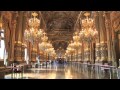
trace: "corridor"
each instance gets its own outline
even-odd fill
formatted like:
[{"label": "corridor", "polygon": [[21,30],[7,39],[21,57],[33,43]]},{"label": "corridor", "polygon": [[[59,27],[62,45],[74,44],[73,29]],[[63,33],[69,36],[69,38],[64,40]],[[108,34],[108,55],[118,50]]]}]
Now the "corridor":
[{"label": "corridor", "polygon": [[34,68],[26,69],[28,70],[21,72],[23,73],[12,73],[4,75],[4,79],[118,79],[117,74],[117,72],[98,72],[94,70],[92,70],[88,68],[89,69],[85,68],[87,69],[81,67],[80,64],[76,63],[71,64],[71,63],[66,64],[68,65],[63,65],[61,64],[56,66],[54,65],[46,67],[48,68],[44,67]]},{"label": "corridor", "polygon": [[120,79],[120,11],[1,11],[0,14],[0,79]]}]

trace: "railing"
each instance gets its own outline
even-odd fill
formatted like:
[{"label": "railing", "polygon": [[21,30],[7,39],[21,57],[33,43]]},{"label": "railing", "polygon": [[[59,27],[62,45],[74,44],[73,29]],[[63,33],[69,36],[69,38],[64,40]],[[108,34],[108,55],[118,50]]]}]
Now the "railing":
[{"label": "railing", "polygon": [[22,64],[16,65],[7,66],[6,68],[13,70],[11,71],[14,72],[24,72],[25,68],[25,66],[28,66],[28,64],[24,64],[26,63]]}]

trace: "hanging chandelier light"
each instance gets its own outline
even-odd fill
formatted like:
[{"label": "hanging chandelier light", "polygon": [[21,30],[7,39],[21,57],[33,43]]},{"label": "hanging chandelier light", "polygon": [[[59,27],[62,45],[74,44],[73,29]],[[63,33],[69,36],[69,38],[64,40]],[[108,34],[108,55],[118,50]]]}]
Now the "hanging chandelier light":
[{"label": "hanging chandelier light", "polygon": [[75,51],[73,42],[71,40],[71,42],[68,46],[66,52],[66,54],[71,54]]},{"label": "hanging chandelier light", "polygon": [[48,54],[52,54],[50,53],[54,51],[54,50],[51,43],[49,41],[47,44],[47,49],[45,50]]},{"label": "hanging chandelier light", "polygon": [[32,19],[31,17],[28,21],[28,29],[26,29],[24,34],[25,40],[31,42],[32,44],[36,41],[37,41],[41,38],[43,31],[42,29],[39,29],[40,24],[40,20],[37,18],[38,14],[34,12],[32,14]]},{"label": "hanging chandelier light", "polygon": [[75,31],[75,35],[73,37],[74,43],[72,45],[73,48],[77,50],[81,45],[80,41],[79,43],[80,38],[77,31],[76,33]]},{"label": "hanging chandelier light", "polygon": [[42,39],[41,37],[42,43],[39,43],[39,49],[43,51],[45,51],[46,48],[47,50],[48,45],[47,40],[48,42],[48,37],[47,37],[45,32],[44,31],[43,35]]},{"label": "hanging chandelier light", "polygon": [[80,38],[77,31],[76,33],[75,31],[75,35],[73,36],[73,40],[77,42],[81,39]]},{"label": "hanging chandelier light", "polygon": [[86,18],[82,20],[82,29],[79,34],[80,38],[80,39],[85,41],[90,42],[95,39],[96,39],[98,35],[98,31],[96,31],[96,29],[94,27],[94,20],[91,18],[89,18],[90,13],[85,13],[84,16],[85,14]]}]

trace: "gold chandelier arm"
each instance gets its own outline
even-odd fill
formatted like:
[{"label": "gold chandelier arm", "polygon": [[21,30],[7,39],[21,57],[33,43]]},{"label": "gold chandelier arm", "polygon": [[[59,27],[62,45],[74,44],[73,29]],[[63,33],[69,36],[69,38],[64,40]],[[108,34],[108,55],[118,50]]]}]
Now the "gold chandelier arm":
[{"label": "gold chandelier arm", "polygon": [[32,15],[35,19],[38,15],[36,12],[33,12]]}]

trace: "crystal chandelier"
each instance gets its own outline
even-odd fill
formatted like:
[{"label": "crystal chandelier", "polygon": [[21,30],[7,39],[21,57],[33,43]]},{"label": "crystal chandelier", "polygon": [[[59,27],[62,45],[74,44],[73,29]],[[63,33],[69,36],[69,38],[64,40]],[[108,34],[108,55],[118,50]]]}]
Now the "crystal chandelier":
[{"label": "crystal chandelier", "polygon": [[48,48],[46,47],[49,47],[47,42],[48,40],[48,36],[47,38],[46,33],[43,33],[43,37],[40,39],[42,39],[42,43],[39,43],[39,49],[43,51],[44,51]]},{"label": "crystal chandelier", "polygon": [[42,29],[39,29],[40,24],[40,20],[37,18],[38,14],[34,12],[32,14],[33,17],[28,20],[28,29],[26,29],[24,34],[25,40],[26,40],[32,43],[32,44],[36,41],[37,41],[41,38],[43,31]]},{"label": "crystal chandelier", "polygon": [[80,38],[77,31],[76,33],[75,31],[75,35],[73,36],[73,40],[77,42],[81,39]]},{"label": "crystal chandelier", "polygon": [[51,54],[54,50],[51,43],[49,41],[47,44],[47,49],[45,51],[49,54]]},{"label": "crystal chandelier", "polygon": [[85,13],[84,16],[85,14],[86,18],[82,20],[82,29],[79,34],[80,38],[80,39],[85,41],[90,42],[96,38],[97,38],[98,34],[98,30],[97,32],[96,29],[94,27],[94,20],[91,18],[89,18],[90,13]]},{"label": "crystal chandelier", "polygon": [[78,32],[75,32],[75,35],[73,37],[74,43],[73,44],[73,48],[77,50],[81,45],[80,41],[79,43],[80,37],[78,36]]},{"label": "crystal chandelier", "polygon": [[75,52],[73,51],[75,51],[73,42],[71,40],[71,42],[68,46],[65,54],[68,55],[66,54],[71,54]]}]

